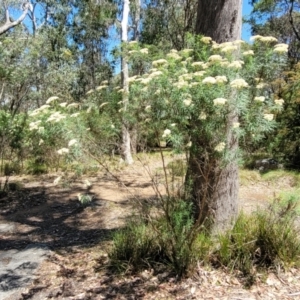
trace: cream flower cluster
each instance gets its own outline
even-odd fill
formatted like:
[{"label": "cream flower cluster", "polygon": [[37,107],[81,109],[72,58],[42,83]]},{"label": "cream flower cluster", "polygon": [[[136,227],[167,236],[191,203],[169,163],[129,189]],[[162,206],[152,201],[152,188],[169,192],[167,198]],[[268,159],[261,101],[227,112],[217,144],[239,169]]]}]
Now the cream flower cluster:
[{"label": "cream flower cluster", "polygon": [[290,47],[286,44],[278,44],[274,46],[274,50],[272,51],[279,53],[287,53],[288,51],[288,47]]},{"label": "cream flower cluster", "polygon": [[274,104],[281,106],[284,104],[284,99],[277,99],[273,101],[276,103]]},{"label": "cream flower cluster", "polygon": [[153,67],[158,67],[159,66],[168,64],[167,60],[163,59],[158,59],[160,60],[153,61],[152,64]]},{"label": "cream flower cluster", "polygon": [[68,146],[70,147],[78,143],[76,139],[73,139],[68,142]]},{"label": "cream flower cluster", "polygon": [[270,43],[279,41],[274,37],[270,36],[266,36],[256,35],[254,37],[253,35],[250,39],[250,40],[255,42],[256,41],[264,42],[265,43]]},{"label": "cream flower cluster", "polygon": [[216,150],[214,151],[221,152],[225,149],[226,145],[224,142],[220,142],[214,149]]},{"label": "cream flower cluster", "polygon": [[55,96],[51,96],[53,97],[48,98],[46,102],[46,104],[49,104],[54,101],[59,99],[59,97]]},{"label": "cream flower cluster", "polygon": [[47,122],[52,122],[56,123],[61,121],[61,120],[66,118],[66,116],[61,114],[60,112],[56,112],[52,114],[51,114],[49,118],[48,117]]},{"label": "cream flower cluster", "polygon": [[175,60],[180,60],[183,58],[175,52],[171,52],[167,54],[167,57]]},{"label": "cream flower cluster", "polygon": [[205,112],[201,112],[199,116],[199,119],[202,120],[206,120],[207,118],[207,114],[206,116]]},{"label": "cream flower cluster", "polygon": [[60,149],[56,152],[60,155],[61,155],[69,153],[69,149],[67,148],[62,148]]},{"label": "cream flower cluster", "polygon": [[240,60],[235,60],[237,61],[233,61],[227,65],[229,66],[227,67],[232,68],[241,69],[244,63],[244,62]]},{"label": "cream flower cluster", "polygon": [[41,120],[37,120],[39,121],[31,122],[29,125],[29,129],[30,131],[34,130],[38,130],[39,129],[39,125],[41,122]]},{"label": "cream flower cluster", "polygon": [[79,103],[71,103],[67,105],[67,108],[78,108],[79,107]]},{"label": "cream flower cluster", "polygon": [[217,98],[213,100],[215,106],[220,105],[225,105],[227,101],[227,99],[223,98]]},{"label": "cream flower cluster", "polygon": [[264,119],[266,119],[268,121],[272,121],[274,119],[274,115],[272,114],[264,114]]},{"label": "cream flower cluster", "polygon": [[47,105],[42,105],[42,106],[36,109],[29,114],[31,116],[35,116],[44,111],[48,109],[49,107],[50,109],[50,105],[45,104]]},{"label": "cream flower cluster", "polygon": [[237,78],[239,79],[236,79],[230,82],[230,86],[237,89],[245,88],[249,86],[247,82],[243,79],[241,78]]},{"label": "cream flower cluster", "polygon": [[162,137],[164,138],[169,136],[170,134],[171,136],[171,130],[167,129],[165,129],[163,134]]},{"label": "cream flower cluster", "polygon": [[210,44],[212,42],[212,38],[211,37],[207,37],[205,36],[201,38],[201,41],[206,44]]},{"label": "cream flower cluster", "polygon": [[245,51],[241,54],[243,54],[243,56],[250,56],[254,55],[254,51],[252,50],[247,50],[249,51]]},{"label": "cream flower cluster", "polygon": [[105,85],[101,85],[95,88],[97,89],[95,90],[100,91],[107,88],[109,86]]},{"label": "cream flower cluster", "polygon": [[258,96],[254,97],[254,100],[260,102],[264,102],[265,101],[265,97],[263,96]]},{"label": "cream flower cluster", "polygon": [[186,106],[190,106],[192,103],[192,99],[191,98],[187,98],[183,100],[184,105]]}]

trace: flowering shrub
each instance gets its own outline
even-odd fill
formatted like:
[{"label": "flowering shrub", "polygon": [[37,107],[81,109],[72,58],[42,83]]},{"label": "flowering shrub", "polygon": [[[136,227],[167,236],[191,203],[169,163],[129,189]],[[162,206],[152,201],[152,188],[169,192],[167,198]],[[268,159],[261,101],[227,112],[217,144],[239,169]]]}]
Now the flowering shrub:
[{"label": "flowering shrub", "polygon": [[[56,96],[52,96],[40,108],[34,110],[29,113],[29,139],[30,147],[35,157],[42,157],[47,165],[53,167],[58,168],[61,162],[84,162],[87,156],[83,152],[96,153],[102,153],[106,151],[106,147],[108,143],[108,139],[114,135],[114,129],[108,124],[112,123],[104,116],[99,117],[99,112],[93,110],[91,105],[88,110],[82,110],[82,106],[86,103],[68,103]],[[90,95],[101,92],[104,88],[104,85],[86,94]],[[105,105],[101,104],[100,108]],[[104,143],[105,147],[101,147]]]},{"label": "flowering shrub", "polygon": [[[133,113],[138,106],[141,125],[154,134],[158,140],[169,140],[177,150],[184,150],[188,141],[203,140],[203,144],[198,142],[197,147],[203,147],[202,151],[230,160],[233,156],[227,137],[229,132],[233,133],[234,139],[238,139],[242,142],[258,141],[264,137],[264,133],[271,131],[274,127],[276,117],[284,103],[284,99],[274,99],[273,90],[273,81],[280,76],[280,72],[286,61],[287,44],[277,44],[276,38],[256,36],[253,40],[253,44],[248,44],[242,41],[229,42],[218,44],[212,41],[207,37],[196,37],[190,44],[190,49],[186,49],[179,52],[173,49],[163,58],[154,59],[150,64],[151,51],[141,53],[145,56],[144,67],[146,73],[141,76],[133,76],[130,81],[130,105],[127,109]],[[133,62],[136,54],[140,60],[141,51],[138,44],[134,44],[135,51],[129,55]]]},{"label": "flowering shrub", "polygon": [[119,132],[122,120],[126,119],[131,124],[138,128],[138,132],[155,138],[158,145],[161,141],[171,142],[175,150],[180,151],[186,150],[207,153],[212,157],[223,158],[223,162],[228,162],[239,153],[238,149],[232,146],[228,136],[243,143],[255,142],[261,140],[266,132],[270,132],[274,128],[276,116],[284,104],[284,99],[275,99],[273,92],[275,79],[279,77],[286,60],[287,45],[278,43],[274,37],[253,36],[253,44],[248,44],[240,40],[218,44],[207,37],[190,37],[189,48],[179,51],[173,49],[164,57],[156,48],[141,48],[137,42],[122,46],[123,55],[128,55],[131,69],[135,70],[138,64],[140,75],[129,76],[129,103],[125,111],[121,96],[125,91],[117,86],[117,79],[114,85],[104,81],[97,87],[87,92],[86,99],[80,103],[67,103],[55,96],[49,98],[44,105],[30,113],[29,130],[34,134],[36,146],[55,146],[55,157],[75,155],[88,135],[92,135],[106,133],[107,140]]}]

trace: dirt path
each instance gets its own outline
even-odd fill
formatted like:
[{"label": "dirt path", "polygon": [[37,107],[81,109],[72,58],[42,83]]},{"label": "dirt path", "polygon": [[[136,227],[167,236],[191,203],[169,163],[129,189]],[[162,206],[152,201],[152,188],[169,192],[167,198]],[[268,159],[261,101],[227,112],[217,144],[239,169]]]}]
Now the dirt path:
[{"label": "dirt path", "polygon": [[[272,274],[267,278],[262,277],[251,290],[245,290],[237,279],[219,270],[204,270],[199,266],[198,271],[192,278],[179,282],[170,275],[159,275],[146,271],[138,276],[117,277],[108,275],[101,267],[107,261],[106,248],[114,231],[125,223],[134,210],[138,201],[153,201],[155,195],[147,172],[139,161],[132,165],[116,173],[118,178],[122,179],[122,183],[110,174],[99,173],[95,176],[87,176],[80,178],[59,174],[34,177],[16,177],[11,180],[24,184],[22,188],[0,199],[0,228],[7,226],[5,230],[0,231],[0,251],[21,250],[34,243],[41,243],[53,251],[53,255],[41,265],[37,279],[27,288],[17,292],[11,299],[46,299],[50,298],[61,299],[300,299],[300,277],[298,271],[293,270],[278,277]],[[258,206],[264,206],[273,194],[288,186],[287,182],[280,184],[254,183],[250,182],[240,187],[240,205],[247,211],[252,211]],[[152,173],[158,182],[162,180],[159,160],[150,162]],[[93,197],[92,204],[84,208],[78,200],[77,193],[88,194]],[[56,184],[58,176],[62,176],[61,180]]]}]

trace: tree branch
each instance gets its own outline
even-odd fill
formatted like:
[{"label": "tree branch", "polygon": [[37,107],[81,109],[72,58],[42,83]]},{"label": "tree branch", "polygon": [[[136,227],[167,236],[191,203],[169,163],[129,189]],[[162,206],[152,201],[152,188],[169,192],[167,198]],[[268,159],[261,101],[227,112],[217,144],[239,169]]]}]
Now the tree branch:
[{"label": "tree branch", "polygon": [[289,21],[292,27],[294,34],[295,32],[296,37],[298,40],[299,42],[300,40],[300,35],[295,26],[294,23],[293,14],[292,16],[293,12],[294,4],[294,0],[292,0],[290,1],[291,5],[289,11]]},{"label": "tree branch", "polygon": [[18,19],[14,21],[10,21],[10,17],[8,8],[6,8],[6,20],[5,24],[1,25],[0,28],[0,35],[4,34],[6,32],[10,29],[20,24],[25,18],[31,6],[31,5],[29,2],[24,5],[24,10],[22,14]]}]

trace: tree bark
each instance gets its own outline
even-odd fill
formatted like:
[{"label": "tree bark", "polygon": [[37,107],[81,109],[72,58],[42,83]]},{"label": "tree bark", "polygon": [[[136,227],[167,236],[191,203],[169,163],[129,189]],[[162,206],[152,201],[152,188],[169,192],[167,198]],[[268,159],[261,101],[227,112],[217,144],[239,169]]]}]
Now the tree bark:
[{"label": "tree bark", "polygon": [[[128,65],[127,61],[126,56],[122,55],[121,60],[121,76],[123,91],[123,95],[122,99],[123,103],[123,113],[125,114],[128,105],[129,99],[129,80],[128,82],[129,74]],[[133,159],[131,153],[131,146],[129,129],[129,125],[125,116],[122,123],[122,154],[124,159],[127,164],[133,164]],[[130,0],[124,0],[123,9],[123,15],[121,24],[122,34],[121,38],[123,44],[128,42],[128,24],[129,10]]]},{"label": "tree bark", "polygon": [[196,28],[196,33],[211,37],[215,41],[219,43],[236,40],[241,38],[242,18],[242,0],[199,0],[198,3],[197,15]]},{"label": "tree bark", "polygon": [[[213,146],[209,147],[210,141],[196,135],[191,137],[193,145],[188,163],[188,170],[186,180],[187,187],[190,189],[190,195],[194,204],[196,221],[198,225],[205,224],[211,226],[212,231],[217,232],[222,231],[229,227],[232,222],[236,217],[238,212],[238,167],[235,155],[230,163],[223,165],[222,160],[216,153]],[[242,0],[199,0],[198,5],[196,29],[196,33],[211,37],[215,41],[219,43],[237,40],[241,38],[241,20]],[[227,149],[232,153],[236,153],[238,146],[238,141],[232,130],[232,126],[233,122],[237,122],[237,115],[234,107],[230,107],[230,112],[227,117],[226,144]]]},{"label": "tree bark", "polygon": [[[141,9],[141,0],[135,0],[135,12],[133,18],[132,16],[133,22],[133,41],[139,42],[140,34],[140,29]],[[135,154],[137,153],[138,143],[138,129],[137,124],[135,124],[130,128],[131,148],[132,154],[136,155]]]}]

